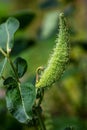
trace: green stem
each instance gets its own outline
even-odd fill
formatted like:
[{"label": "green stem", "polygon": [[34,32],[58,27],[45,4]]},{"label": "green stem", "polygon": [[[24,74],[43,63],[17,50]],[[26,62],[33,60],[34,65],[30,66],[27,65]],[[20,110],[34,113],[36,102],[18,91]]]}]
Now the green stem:
[{"label": "green stem", "polygon": [[3,51],[4,50],[0,48],[0,52],[6,57],[7,57],[7,54]]},{"label": "green stem", "polygon": [[16,78],[18,82],[20,82],[18,76],[17,72],[16,71],[12,61],[9,56],[9,54],[4,52],[2,48],[0,48],[0,52],[6,57],[7,57],[8,60],[14,73]]},{"label": "green stem", "polygon": [[41,115],[40,112],[39,108],[36,108],[36,113],[38,117],[39,122],[41,129],[42,130],[46,130],[46,128]]},{"label": "green stem", "polygon": [[44,96],[44,89],[42,87],[41,91],[41,95],[38,103],[38,106],[40,106]]},{"label": "green stem", "polygon": [[0,77],[4,80],[5,80],[5,77],[3,76]]},{"label": "green stem", "polygon": [[20,82],[18,76],[17,72],[16,71],[12,61],[8,55],[7,57],[12,69],[13,69],[13,71],[18,82]]}]

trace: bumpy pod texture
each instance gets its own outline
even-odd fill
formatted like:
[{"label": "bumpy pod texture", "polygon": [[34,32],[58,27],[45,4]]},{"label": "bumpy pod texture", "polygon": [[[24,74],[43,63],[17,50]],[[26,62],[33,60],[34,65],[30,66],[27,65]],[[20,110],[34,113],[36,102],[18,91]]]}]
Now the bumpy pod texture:
[{"label": "bumpy pod texture", "polygon": [[36,84],[36,87],[47,87],[51,85],[60,78],[66,68],[67,64],[69,60],[69,38],[68,31],[66,26],[66,22],[64,18],[64,14],[62,12],[59,16],[59,32],[58,36],[56,40],[56,45],[51,56],[50,61],[49,59],[48,64],[42,75],[40,79]]}]

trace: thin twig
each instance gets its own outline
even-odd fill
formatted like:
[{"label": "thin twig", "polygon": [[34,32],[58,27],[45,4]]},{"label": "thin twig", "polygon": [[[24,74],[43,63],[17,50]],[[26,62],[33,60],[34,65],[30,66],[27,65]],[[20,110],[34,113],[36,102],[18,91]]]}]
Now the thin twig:
[{"label": "thin twig", "polygon": [[6,57],[7,57],[7,54],[2,50],[4,49],[0,48],[0,52]]},{"label": "thin twig", "polygon": [[18,82],[21,82],[19,80],[17,71],[16,71],[12,61],[9,57],[10,56],[7,57],[10,64],[13,70],[15,75]]},{"label": "thin twig", "polygon": [[36,109],[36,113],[38,117],[39,122],[41,129],[42,130],[46,130],[45,124],[44,124],[40,111],[38,106]]}]

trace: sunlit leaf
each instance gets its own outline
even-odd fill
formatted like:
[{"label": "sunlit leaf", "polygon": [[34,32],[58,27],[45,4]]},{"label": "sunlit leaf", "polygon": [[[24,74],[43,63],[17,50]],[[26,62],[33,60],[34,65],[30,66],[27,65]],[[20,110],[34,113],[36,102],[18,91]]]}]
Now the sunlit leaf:
[{"label": "sunlit leaf", "polygon": [[17,83],[16,80],[11,77],[7,78],[4,82],[4,86],[5,84],[7,87],[6,95],[6,99],[7,107],[10,112],[18,121],[22,123],[26,123],[26,124],[30,121],[32,120],[32,108],[34,104],[35,98],[36,98],[35,87],[31,84],[30,83],[20,84]]},{"label": "sunlit leaf", "polygon": [[0,25],[0,48],[9,53],[11,50],[13,46],[13,40],[14,34],[18,28],[19,27],[19,23],[18,20],[12,17],[10,17],[6,22]]},{"label": "sunlit leaf", "polygon": [[15,67],[17,72],[18,72],[18,77],[21,78],[25,73],[27,69],[27,64],[26,60],[25,60],[22,58],[18,57],[14,62]]}]

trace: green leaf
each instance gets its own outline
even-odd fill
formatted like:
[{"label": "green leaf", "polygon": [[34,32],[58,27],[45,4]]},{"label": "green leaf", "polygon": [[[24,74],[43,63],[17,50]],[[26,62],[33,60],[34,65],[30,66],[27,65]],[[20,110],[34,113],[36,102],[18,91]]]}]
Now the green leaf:
[{"label": "green leaf", "polygon": [[21,78],[25,73],[27,69],[27,64],[26,60],[25,60],[22,58],[18,57],[14,62],[15,67],[17,72],[18,72],[18,77]]},{"label": "green leaf", "polygon": [[19,27],[19,23],[18,20],[12,17],[10,17],[6,22],[0,25],[0,48],[7,52],[8,54],[10,52],[13,46],[13,38],[14,34],[18,28]]},{"label": "green leaf", "polygon": [[16,81],[13,77],[9,77],[4,81],[4,85],[8,87],[8,88],[11,87],[16,87],[18,85]]},{"label": "green leaf", "polygon": [[6,58],[0,62],[0,79],[2,77],[5,66],[7,62],[7,58]]},{"label": "green leaf", "polygon": [[26,123],[26,124],[30,121],[32,120],[32,108],[34,104],[36,97],[35,87],[31,84],[29,83],[21,84],[21,85],[16,82],[16,80],[11,77],[9,77],[4,81],[4,85],[8,86],[7,88],[6,95],[6,99],[7,107],[10,112],[13,116],[15,118],[20,122],[22,123]]},{"label": "green leaf", "polygon": [[36,93],[35,86],[34,86],[31,84],[27,82],[28,83],[22,84],[20,85],[21,91],[22,100],[24,104],[26,111],[27,114],[30,115],[30,110],[31,112],[32,107],[34,104],[36,97]]}]

